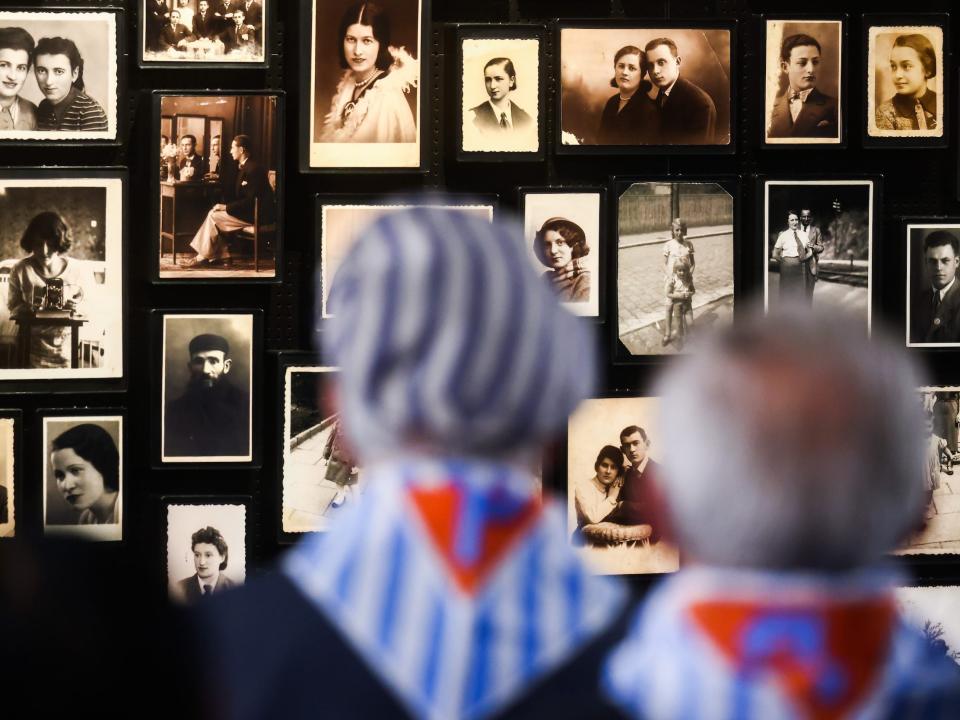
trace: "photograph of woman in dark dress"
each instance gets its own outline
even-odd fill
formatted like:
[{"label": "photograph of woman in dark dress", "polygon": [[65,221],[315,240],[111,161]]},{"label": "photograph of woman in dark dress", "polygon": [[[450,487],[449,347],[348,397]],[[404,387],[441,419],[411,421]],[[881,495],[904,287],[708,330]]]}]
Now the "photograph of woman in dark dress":
[{"label": "photograph of woman in dark dress", "polygon": [[618,93],[609,98],[603,110],[597,135],[597,143],[609,145],[632,145],[654,142],[657,132],[657,108],[647,94],[652,85],[644,78],[647,72],[646,56],[639,47],[628,45],[619,49],[614,58],[614,75],[609,84],[618,89]]}]

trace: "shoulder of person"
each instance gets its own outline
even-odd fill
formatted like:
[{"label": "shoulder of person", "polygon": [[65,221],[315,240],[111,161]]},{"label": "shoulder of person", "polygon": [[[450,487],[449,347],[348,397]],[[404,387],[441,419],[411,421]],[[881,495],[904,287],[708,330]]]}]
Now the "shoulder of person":
[{"label": "shoulder of person", "polygon": [[815,103],[821,105],[827,105],[836,104],[836,98],[820,91],[818,88],[814,88],[807,100],[808,103]]}]

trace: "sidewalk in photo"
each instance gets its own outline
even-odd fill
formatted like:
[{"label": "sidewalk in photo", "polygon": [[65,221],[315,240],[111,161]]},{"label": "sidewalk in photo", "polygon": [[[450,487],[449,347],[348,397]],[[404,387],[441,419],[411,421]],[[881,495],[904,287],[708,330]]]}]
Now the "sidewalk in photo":
[{"label": "sidewalk in photo", "polygon": [[[618,249],[651,244],[664,243],[672,237],[670,228],[663,230],[637,234],[620,235]],[[725,225],[688,228],[687,239],[692,240],[699,238],[730,234],[732,230],[732,225]]]},{"label": "sidewalk in photo", "polygon": [[[665,311],[657,315],[652,313],[647,316],[648,322],[621,335],[619,339],[632,355],[649,355],[672,354],[678,351],[676,343],[672,342],[666,346],[662,345]],[[716,291],[713,298],[694,304],[694,316],[692,332],[719,323],[725,325],[732,324],[733,304],[732,287],[724,291]]]}]

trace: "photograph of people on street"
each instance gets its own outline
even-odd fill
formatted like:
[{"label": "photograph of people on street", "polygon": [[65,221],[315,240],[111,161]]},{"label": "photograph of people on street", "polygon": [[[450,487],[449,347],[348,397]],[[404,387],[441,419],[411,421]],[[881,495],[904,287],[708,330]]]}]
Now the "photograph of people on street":
[{"label": "photograph of people on street", "polygon": [[726,325],[732,321],[734,298],[734,199],[721,185],[713,183],[681,182],[638,182],[630,185],[618,198],[617,294],[618,304],[618,338],[631,355],[656,355],[677,353],[689,340],[690,335],[701,329]]}]

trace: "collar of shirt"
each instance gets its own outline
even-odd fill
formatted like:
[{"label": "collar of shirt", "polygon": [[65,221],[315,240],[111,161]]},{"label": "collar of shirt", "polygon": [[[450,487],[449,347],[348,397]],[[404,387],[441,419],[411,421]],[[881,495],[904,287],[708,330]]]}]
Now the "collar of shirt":
[{"label": "collar of shirt", "polygon": [[[956,281],[955,277],[948,285],[943,288],[939,290],[939,295],[941,303],[947,293],[952,287]],[[936,291],[936,288],[933,289]]]},{"label": "collar of shirt", "polygon": [[668,87],[662,89],[657,93],[662,92],[665,96],[669,97],[676,84],[679,79],[679,75]]},{"label": "collar of shirt", "polygon": [[20,100],[19,96],[16,96],[11,104],[8,108],[4,109],[0,109],[0,112],[6,111],[10,115],[13,125],[15,126],[19,116],[19,106]]},{"label": "collar of shirt", "polygon": [[57,125],[61,124],[64,116],[67,110],[78,95],[78,91],[75,86],[72,86],[70,90],[63,100],[56,104],[55,105],[51,103],[53,112],[56,117]]},{"label": "collar of shirt", "polygon": [[249,158],[250,157],[246,157],[244,158],[238,162],[238,167],[242,168],[248,162]]},{"label": "collar of shirt", "polygon": [[791,102],[798,100],[802,103],[805,103],[807,99],[812,92],[814,88],[809,89],[801,91],[797,91],[790,87],[788,97]]},{"label": "collar of shirt", "polygon": [[197,579],[201,594],[205,594],[204,589],[205,585],[210,587],[210,593],[214,592],[217,585],[219,578],[219,574],[214,582],[205,581],[197,575]]},{"label": "collar of shirt", "polygon": [[197,157],[196,154],[194,154],[190,156],[186,156],[184,159],[191,162]]},{"label": "collar of shirt", "polygon": [[641,462],[635,469],[638,474],[642,474],[644,472],[647,465],[649,461],[649,454],[647,454]]},{"label": "collar of shirt", "polygon": [[506,106],[506,110],[501,110],[494,105],[492,101],[488,100],[488,103],[492,109],[498,123],[500,122],[501,114],[506,114],[508,127],[512,128],[513,124],[512,119],[512,103],[508,99]]}]

